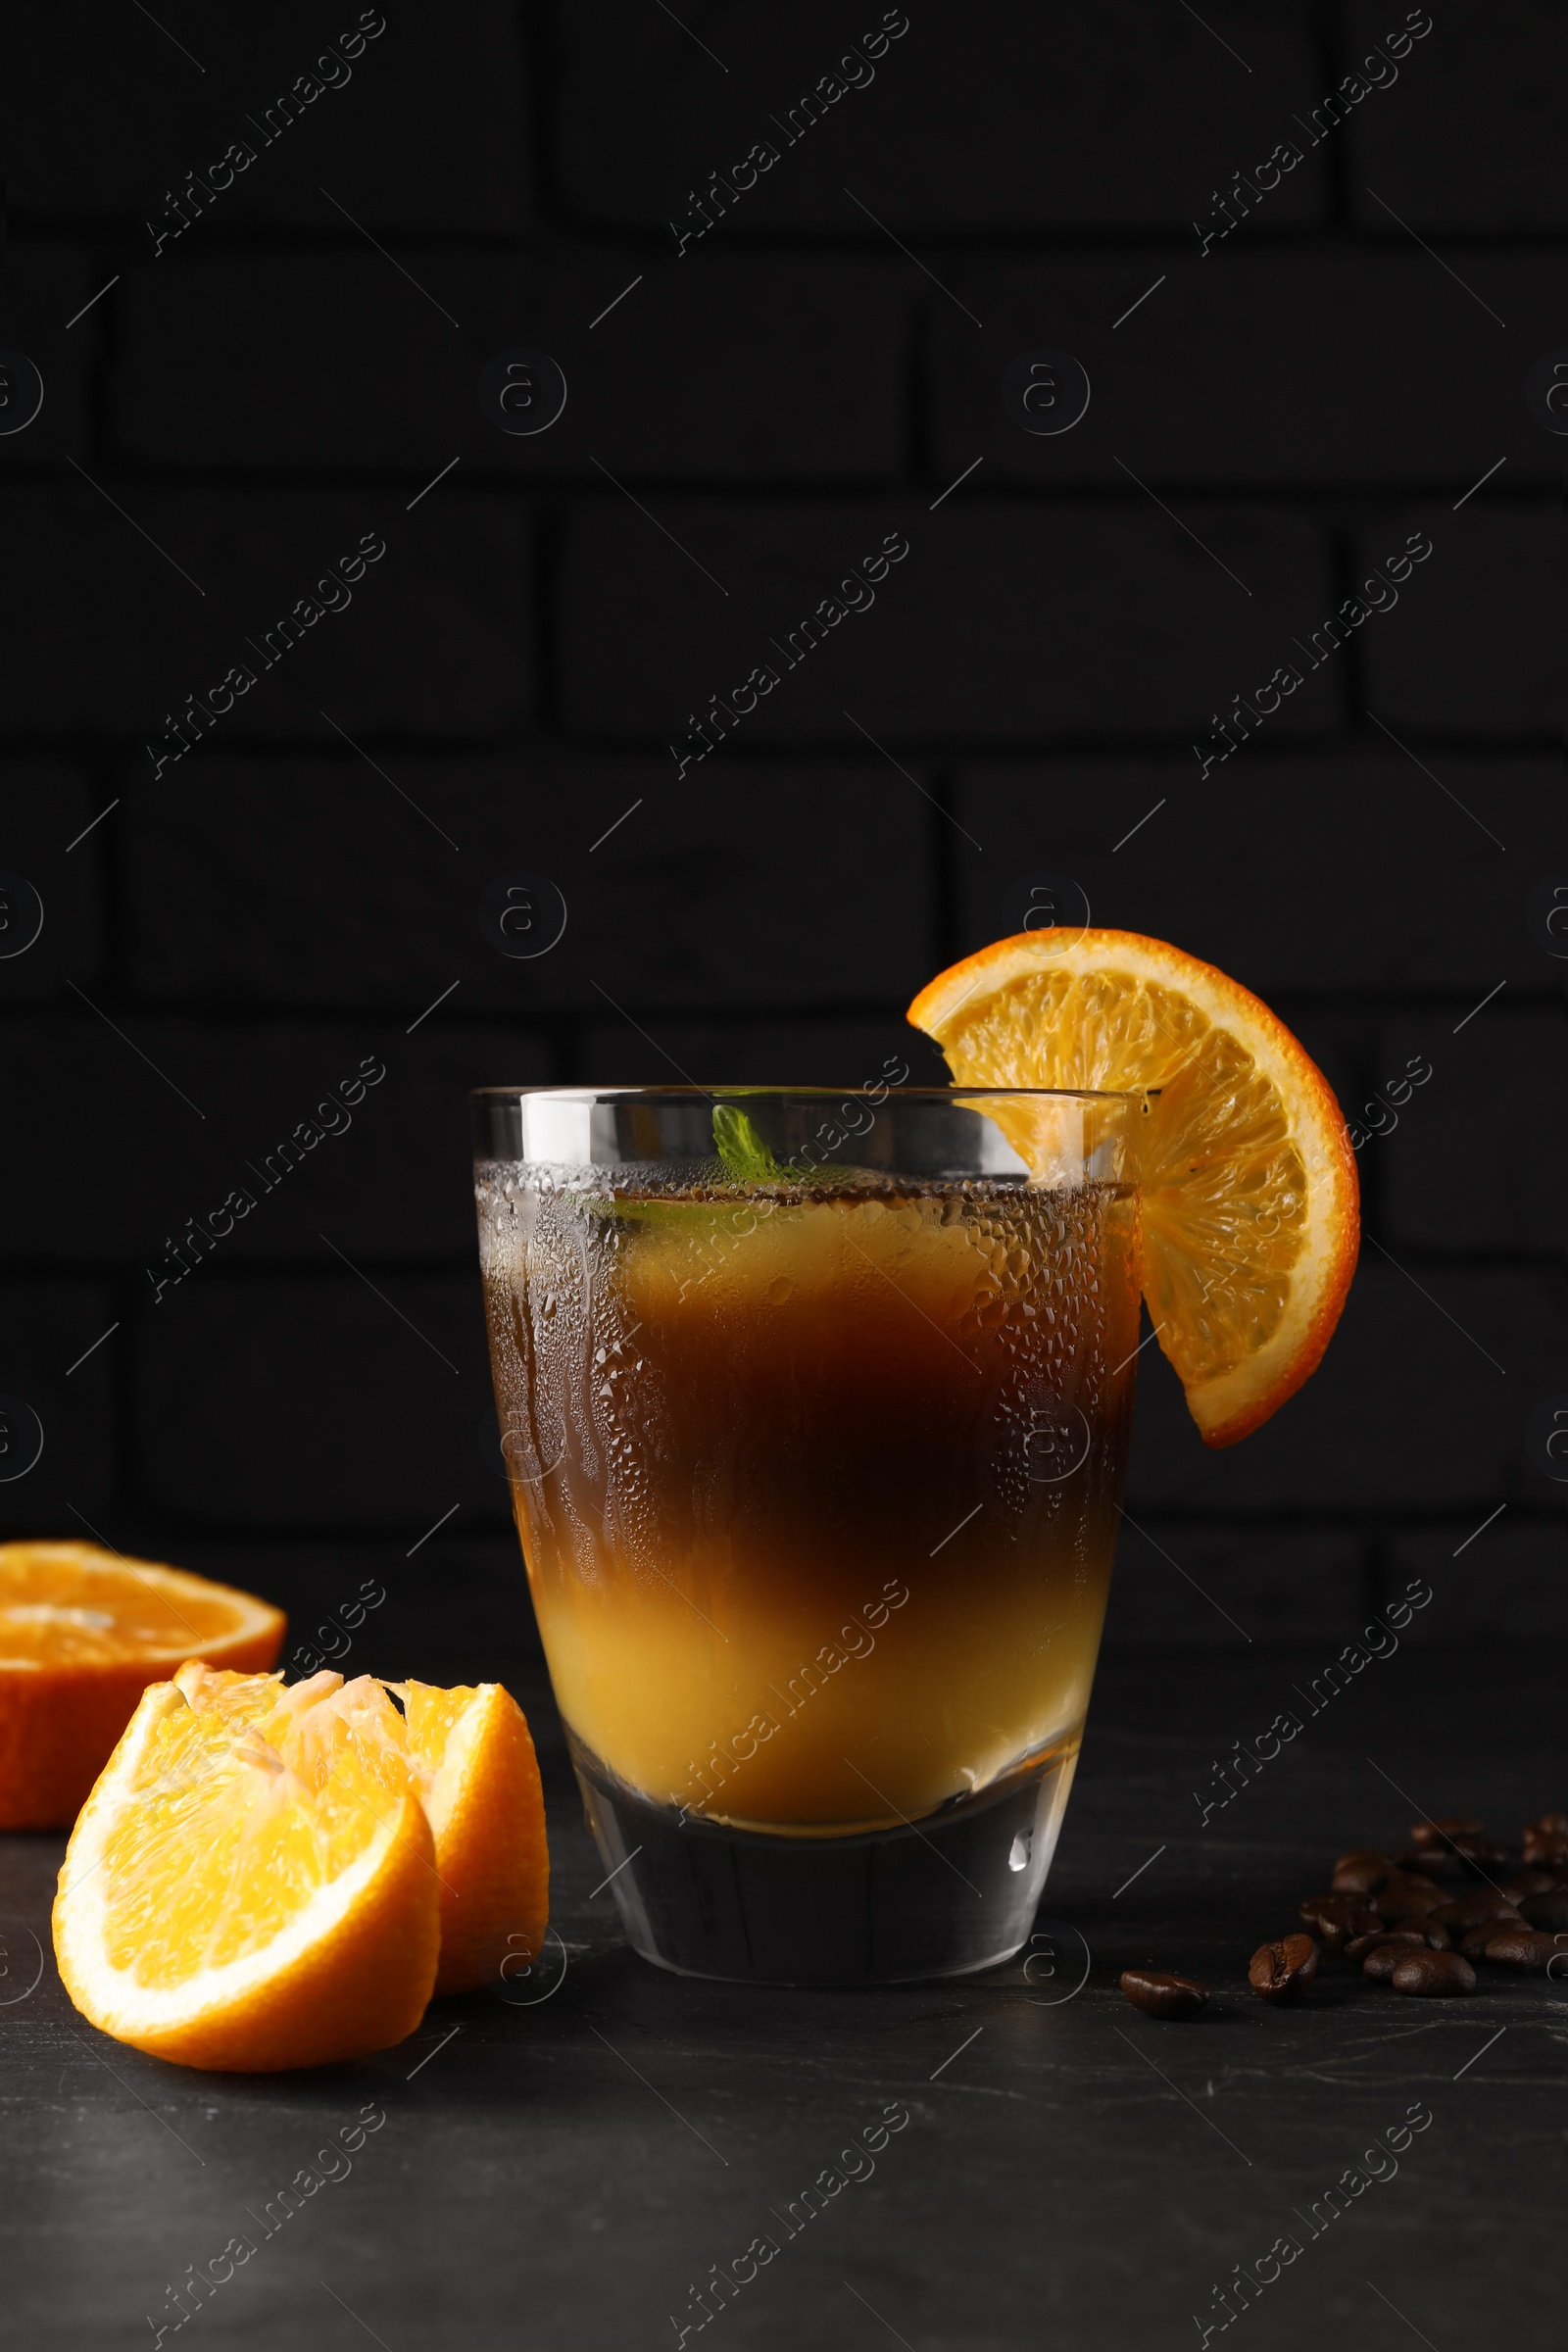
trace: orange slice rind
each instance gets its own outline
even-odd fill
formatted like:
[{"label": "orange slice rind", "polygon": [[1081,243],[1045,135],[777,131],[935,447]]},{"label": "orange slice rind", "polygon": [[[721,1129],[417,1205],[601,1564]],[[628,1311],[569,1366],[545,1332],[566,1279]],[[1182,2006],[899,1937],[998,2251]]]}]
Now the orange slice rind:
[{"label": "orange slice rind", "polygon": [[[1144,1097],[1137,1146],[1142,1190],[1145,1298],[1162,1349],[1175,1367],[1205,1444],[1223,1447],[1257,1429],[1315,1370],[1338,1320],[1355,1265],[1358,1238],[1357,1180],[1348,1130],[1332,1089],[1296,1038],[1259,999],[1209,965],[1162,942],[1115,930],[1048,928],[1000,941],[938,975],[911,1003],[907,1018],[941,1045],[956,1085],[1123,1092]],[[1028,1118],[1009,1122],[1009,1138],[1029,1161]]]}]

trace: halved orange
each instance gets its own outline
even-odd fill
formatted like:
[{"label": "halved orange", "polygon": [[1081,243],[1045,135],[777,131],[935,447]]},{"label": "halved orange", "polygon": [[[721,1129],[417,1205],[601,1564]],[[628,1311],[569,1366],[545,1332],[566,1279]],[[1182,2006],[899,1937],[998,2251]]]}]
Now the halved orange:
[{"label": "halved orange", "polygon": [[147,1690],[72,1834],[54,1909],[54,1942],[62,1980],[80,2012],[104,2033],[152,2054],[199,2068],[270,2072],[363,2055],[402,2039],[417,2025],[436,1980],[440,1928],[433,1836],[416,1792],[370,1770],[330,1700],[341,1679],[329,1673],[284,1690],[280,1677],[215,1673],[194,1661]]},{"label": "halved orange", "polygon": [[910,1004],[908,1020],[939,1042],[957,1084],[1147,1092],[1139,1138],[1144,1236],[1144,1293],[1152,1320],[1206,1445],[1223,1447],[1258,1428],[1315,1370],[1339,1318],[1356,1261],[1359,1226],[1356,1170],[1346,1122],[1328,1083],[1295,1037],[1258,998],[1209,965],[1162,942],[1117,930],[1046,928],[1000,941],[938,975]]},{"label": "halved orange", "polygon": [[0,1830],[69,1828],[124,1730],[144,1689],[188,1657],[248,1671],[272,1665],[287,1623],[281,1612],[248,1593],[162,1564],[124,1558],[94,1544],[66,1541],[0,1544]]}]

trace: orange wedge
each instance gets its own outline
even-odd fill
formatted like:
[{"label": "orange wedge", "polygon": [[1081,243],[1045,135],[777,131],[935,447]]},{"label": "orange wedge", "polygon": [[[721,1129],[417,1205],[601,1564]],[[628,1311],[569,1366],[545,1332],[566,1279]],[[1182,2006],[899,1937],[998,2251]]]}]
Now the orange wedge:
[{"label": "orange wedge", "polygon": [[435,1991],[440,1996],[521,1976],[543,1950],[549,1904],[549,1870],[542,1785],[526,1717],[507,1690],[494,1684],[444,1690],[410,1682],[393,1686],[405,1703],[407,1751],[432,1828],[440,1883],[441,1953]]},{"label": "orange wedge", "polygon": [[53,1915],[60,1977],[79,2011],[102,2032],[152,2054],[199,2068],[272,2072],[363,2055],[404,2038],[417,2025],[436,1979],[440,1929],[433,1837],[416,1793],[369,1768],[333,1699],[341,1678],[327,1673],[284,1690],[280,1676],[237,1676],[191,1663],[147,1690],[73,1831]]},{"label": "orange wedge", "polygon": [[1116,930],[1046,928],[998,942],[939,975],[913,1000],[907,1018],[939,1043],[958,1085],[1149,1092],[1139,1132],[1146,1304],[1206,1445],[1223,1447],[1257,1429],[1316,1369],[1342,1310],[1358,1252],[1358,1189],[1347,1125],[1328,1083],[1297,1040],[1258,999],[1212,967],[1159,941]]},{"label": "orange wedge", "polygon": [[248,1671],[271,1666],[284,1637],[283,1613],[247,1593],[164,1565],[128,1559],[93,1544],[66,1542],[0,1544],[0,1830],[69,1828],[123,1731],[145,1688],[187,1657]]}]

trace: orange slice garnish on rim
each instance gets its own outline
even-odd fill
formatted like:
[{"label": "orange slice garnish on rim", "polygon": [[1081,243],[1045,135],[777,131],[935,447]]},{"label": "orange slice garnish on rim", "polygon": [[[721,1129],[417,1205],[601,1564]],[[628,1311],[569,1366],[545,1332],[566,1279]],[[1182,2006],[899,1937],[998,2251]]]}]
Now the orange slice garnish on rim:
[{"label": "orange slice garnish on rim", "polygon": [[937,1041],[958,1085],[1148,1092],[1138,1133],[1144,1234],[1144,1298],[1206,1445],[1223,1447],[1258,1428],[1315,1370],[1339,1318],[1356,1260],[1359,1227],[1356,1170],[1346,1122],[1328,1083],[1296,1038],[1260,1000],[1216,969],[1167,944],[1130,932],[1050,927],[1000,941],[938,975],[909,1005],[908,1020]]}]

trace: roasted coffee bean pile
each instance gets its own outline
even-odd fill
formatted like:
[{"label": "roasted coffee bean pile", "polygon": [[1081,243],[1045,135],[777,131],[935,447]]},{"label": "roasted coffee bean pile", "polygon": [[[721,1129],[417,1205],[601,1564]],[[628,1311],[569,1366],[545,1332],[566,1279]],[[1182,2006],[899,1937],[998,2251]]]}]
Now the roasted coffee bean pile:
[{"label": "roasted coffee bean pile", "polygon": [[1370,1978],[1408,1994],[1442,1997],[1475,1990],[1477,1963],[1544,1974],[1559,1953],[1568,1972],[1568,1814],[1557,1813],[1526,1824],[1521,1838],[1521,1867],[1476,1819],[1425,1820],[1412,1826],[1410,1849],[1396,1856],[1370,1849],[1355,1849],[1339,1856],[1328,1891],[1308,1896],[1300,1906],[1300,1920]]},{"label": "roasted coffee bean pile", "polygon": [[[1477,1964],[1544,1975],[1559,1957],[1558,1977],[1568,1978],[1568,1814],[1553,1812],[1524,1825],[1519,1862],[1487,1836],[1480,1820],[1452,1818],[1415,1823],[1410,1849],[1397,1855],[1358,1847],[1338,1857],[1328,1890],[1304,1898],[1298,1916],[1310,1934],[1297,1933],[1258,1947],[1249,1964],[1249,1982],[1259,1998],[1272,2004],[1296,2001],[1312,1984],[1323,1945],[1359,1967],[1365,1977],[1411,1996],[1446,1997],[1472,1992],[1478,1987]],[[1208,1999],[1210,1987],[1192,1978],[1147,1970],[1128,1970],[1119,1979],[1124,1997],[1148,2015],[1173,2019],[1197,2016]]]}]

